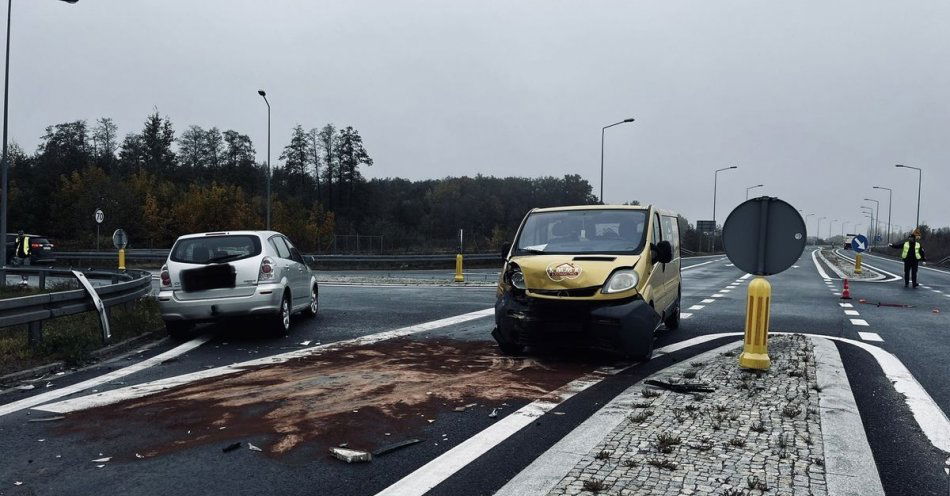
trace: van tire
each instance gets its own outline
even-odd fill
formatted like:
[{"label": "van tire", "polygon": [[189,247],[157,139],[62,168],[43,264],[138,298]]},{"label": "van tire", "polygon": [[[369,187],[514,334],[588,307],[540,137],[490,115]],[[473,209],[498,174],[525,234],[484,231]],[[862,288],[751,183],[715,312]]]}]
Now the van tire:
[{"label": "van tire", "polygon": [[523,354],[526,346],[509,341],[503,337],[497,327],[492,332],[492,336],[496,341],[502,354],[509,356],[519,356]]},{"label": "van tire", "polygon": [[664,324],[667,330],[672,331],[678,329],[680,324],[681,302],[681,290],[682,289],[678,290],[678,295],[677,299],[669,316],[664,320]]},{"label": "van tire", "polygon": [[165,326],[169,335],[172,339],[182,341],[188,339],[194,327],[194,323],[187,321],[165,321]]}]

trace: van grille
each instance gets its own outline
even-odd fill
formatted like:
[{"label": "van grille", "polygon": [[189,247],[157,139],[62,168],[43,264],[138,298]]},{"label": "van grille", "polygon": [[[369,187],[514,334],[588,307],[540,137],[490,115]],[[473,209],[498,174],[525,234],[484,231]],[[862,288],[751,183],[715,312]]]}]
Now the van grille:
[{"label": "van grille", "polygon": [[550,290],[536,289],[529,290],[531,293],[544,296],[567,297],[589,297],[595,295],[597,291],[601,289],[601,286],[592,286],[592,287],[569,289]]}]

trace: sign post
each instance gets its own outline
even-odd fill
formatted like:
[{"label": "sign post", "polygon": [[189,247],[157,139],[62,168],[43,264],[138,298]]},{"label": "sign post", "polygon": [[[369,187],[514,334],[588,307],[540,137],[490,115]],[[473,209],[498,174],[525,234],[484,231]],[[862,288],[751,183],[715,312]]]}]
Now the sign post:
[{"label": "sign post", "polygon": [[463,231],[461,228],[459,231],[459,252],[456,258],[456,267],[454,279],[454,282],[464,282],[463,265],[463,256],[462,254],[464,245],[463,242]]},{"label": "sign post", "polygon": [[854,274],[862,274],[862,252],[866,251],[868,247],[868,238],[863,235],[859,234],[853,237],[851,243],[852,250],[856,253],[855,258],[855,265]]},{"label": "sign post", "polygon": [[128,243],[128,237],[124,230],[120,228],[115,231],[113,235],[113,241],[114,245],[118,250],[118,270],[125,270],[125,249]]},{"label": "sign post", "polygon": [[761,197],[745,201],[731,212],[723,226],[723,243],[727,256],[736,267],[756,276],[749,285],[748,291],[744,349],[739,358],[739,365],[744,368],[764,370],[770,368],[771,362],[768,353],[768,336],[770,316],[771,286],[764,276],[774,275],[787,269],[800,258],[805,246],[805,223],[798,211],[788,203],[776,198]]},{"label": "sign post", "polygon": [[94,217],[96,222],[97,233],[96,240],[96,251],[98,252],[100,248],[100,226],[104,220],[104,213],[101,209],[97,208],[94,213]]}]

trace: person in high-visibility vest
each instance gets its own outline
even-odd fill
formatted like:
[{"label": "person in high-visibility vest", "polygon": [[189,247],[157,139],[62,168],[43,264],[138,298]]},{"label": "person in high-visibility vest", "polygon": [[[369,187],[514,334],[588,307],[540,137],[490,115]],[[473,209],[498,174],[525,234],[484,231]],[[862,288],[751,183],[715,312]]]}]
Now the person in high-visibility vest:
[{"label": "person in high-visibility vest", "polygon": [[904,262],[904,279],[905,287],[908,287],[911,281],[915,289],[919,286],[917,278],[919,263],[925,261],[925,253],[920,243],[921,233],[919,229],[915,229],[903,243],[895,243],[890,246],[901,250],[901,257]]},{"label": "person in high-visibility vest", "polygon": [[18,265],[29,265],[31,253],[31,248],[30,237],[24,234],[22,230],[18,232],[15,247],[15,262],[19,262]]}]

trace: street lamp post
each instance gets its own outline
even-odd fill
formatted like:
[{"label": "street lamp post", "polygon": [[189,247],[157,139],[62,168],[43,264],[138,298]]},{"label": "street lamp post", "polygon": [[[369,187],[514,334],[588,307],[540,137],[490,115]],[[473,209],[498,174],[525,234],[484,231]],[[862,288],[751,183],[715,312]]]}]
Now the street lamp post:
[{"label": "street lamp post", "polygon": [[606,129],[622,124],[634,122],[634,118],[628,118],[621,121],[602,127],[601,158],[600,183],[600,197],[599,197],[601,204],[605,204],[603,191],[604,187],[604,155],[605,133]]},{"label": "street lamp post", "polygon": [[900,168],[904,168],[913,169],[918,171],[918,191],[917,208],[916,227],[920,228],[920,207],[921,189],[922,169],[916,167],[899,164],[896,164],[895,167]]},{"label": "street lamp post", "polygon": [[828,238],[831,239],[832,235],[832,229],[834,222],[838,222],[838,219],[834,219],[829,222],[829,234]]},{"label": "street lamp post", "polygon": [[760,185],[751,186],[746,188],[746,200],[750,199],[749,198],[749,191],[753,189],[754,189],[765,186],[763,185],[765,184],[758,184]]},{"label": "street lamp post", "polygon": [[[0,188],[2,188],[2,199],[0,199],[0,234],[6,239],[7,227],[8,197],[8,171],[9,167],[8,152],[8,124],[9,90],[10,57],[11,35],[12,0],[8,0],[8,8],[5,57],[4,90],[2,145],[2,157],[0,157]],[[4,247],[0,252],[0,267],[7,267],[7,251]],[[79,0],[60,0],[67,3],[74,4]],[[5,285],[5,274],[0,279],[0,286]]]},{"label": "street lamp post", "polygon": [[893,189],[879,186],[873,186],[874,189],[880,189],[889,191],[888,212],[888,218],[887,239],[887,243],[890,244],[891,232],[891,220],[892,198],[892,190]]},{"label": "street lamp post", "polygon": [[268,114],[267,125],[268,129],[267,134],[267,167],[266,190],[266,229],[270,231],[271,225],[271,141],[271,107],[267,98],[265,90],[259,90],[258,93],[264,100],[267,106]]},{"label": "street lamp post", "polygon": [[849,224],[851,222],[846,221],[842,221],[841,224],[841,234],[842,238],[844,238],[846,231],[845,225]]},{"label": "street lamp post", "polygon": [[716,213],[717,195],[717,191],[718,173],[722,171],[729,170],[738,168],[735,165],[733,166],[721,168],[716,170],[714,174],[714,191],[713,214],[712,219],[714,224],[713,243],[715,247],[716,231]]},{"label": "street lamp post", "polygon": [[[806,229],[806,245],[807,243],[807,227],[808,217],[816,215],[814,213],[810,213],[806,215],[804,221],[805,221]],[[817,235],[816,238],[817,240]]]},{"label": "street lamp post", "polygon": [[816,245],[820,245],[820,224],[821,220],[828,218],[823,216],[817,218],[816,235]]},{"label": "street lamp post", "polygon": [[870,243],[873,247],[873,240],[874,234],[876,230],[874,214],[874,209],[869,206],[863,205],[861,207],[861,211],[869,216],[871,220],[871,224],[869,226],[868,235],[871,239],[870,238]]},{"label": "street lamp post", "polygon": [[[880,202],[877,200],[868,198],[864,198],[865,201],[873,201],[876,205],[876,209],[874,214],[875,222],[875,241],[879,231],[879,225],[878,227],[879,219],[879,212]],[[872,246],[874,241],[872,240]]]}]

